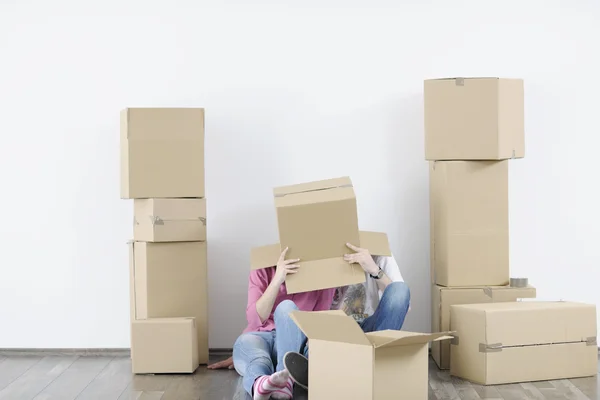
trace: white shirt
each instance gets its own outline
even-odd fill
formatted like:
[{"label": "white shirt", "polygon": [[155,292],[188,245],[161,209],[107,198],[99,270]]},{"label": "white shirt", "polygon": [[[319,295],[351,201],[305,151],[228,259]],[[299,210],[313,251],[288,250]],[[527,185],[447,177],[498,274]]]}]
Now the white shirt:
[{"label": "white shirt", "polygon": [[[335,292],[333,303],[331,309],[343,309],[348,315],[352,316],[358,321],[362,321],[367,317],[372,315],[379,304],[383,292],[378,288],[376,280],[372,278],[365,272],[366,281],[363,283],[340,288]],[[402,282],[404,281],[397,263],[393,255],[391,256],[373,256],[374,261],[393,282]],[[340,303],[340,294],[344,296]]]}]

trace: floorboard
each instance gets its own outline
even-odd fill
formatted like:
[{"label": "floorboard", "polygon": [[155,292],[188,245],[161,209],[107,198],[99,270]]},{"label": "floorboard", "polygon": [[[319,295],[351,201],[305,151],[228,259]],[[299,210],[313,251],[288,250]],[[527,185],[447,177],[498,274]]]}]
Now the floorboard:
[{"label": "floorboard", "polygon": [[51,357],[43,357],[39,362],[37,362],[28,369],[16,379],[0,391],[0,400],[27,399],[32,399],[41,392],[57,378],[69,368],[77,358],[76,356],[64,357]]},{"label": "floorboard", "polygon": [[[132,375],[131,370],[131,361],[129,357],[91,356],[65,356],[34,356],[0,356],[0,399],[23,400],[252,400],[243,389],[237,372],[228,370],[210,371],[203,365],[192,375]],[[598,377],[490,386],[477,385],[451,376],[448,371],[440,371],[431,360],[429,366],[429,389],[428,400],[565,400],[598,400],[600,392]],[[308,400],[307,392],[297,387],[294,400]],[[212,358],[211,363],[226,358],[227,354]]]},{"label": "floorboard", "polygon": [[78,400],[117,400],[128,386],[132,379],[131,368],[131,359],[124,357],[114,357],[95,378],[75,399]]},{"label": "floorboard", "polygon": [[92,382],[109,363],[112,358],[108,357],[98,357],[92,356],[90,357],[79,357],[72,365],[33,399],[36,400],[73,400]]},{"label": "floorboard", "polygon": [[19,378],[20,376],[37,363],[41,361],[42,357],[32,356],[21,356],[19,357],[6,357],[0,364],[0,391],[1,391],[8,386],[15,380]]}]

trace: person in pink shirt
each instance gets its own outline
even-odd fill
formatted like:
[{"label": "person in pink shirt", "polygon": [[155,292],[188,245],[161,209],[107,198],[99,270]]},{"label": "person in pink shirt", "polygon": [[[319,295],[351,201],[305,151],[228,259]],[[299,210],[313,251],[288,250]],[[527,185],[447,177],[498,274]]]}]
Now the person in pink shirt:
[{"label": "person in pink shirt", "polygon": [[328,289],[288,295],[285,284],[286,275],[297,273],[299,260],[285,260],[287,247],[282,253],[276,266],[268,268],[251,271],[249,279],[248,298],[246,313],[248,326],[234,343],[232,361],[236,370],[243,378],[243,387],[255,400],[280,399],[286,400],[292,398],[293,384],[288,372],[284,367],[283,356],[289,352],[303,352],[307,342],[307,338],[289,316],[290,312],[297,310],[306,311],[322,311],[330,309],[336,289]]}]

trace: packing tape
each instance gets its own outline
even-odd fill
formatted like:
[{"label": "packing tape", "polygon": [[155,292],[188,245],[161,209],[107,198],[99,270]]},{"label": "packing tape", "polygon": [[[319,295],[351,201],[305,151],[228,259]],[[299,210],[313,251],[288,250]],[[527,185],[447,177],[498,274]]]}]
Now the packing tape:
[{"label": "packing tape", "polygon": [[455,81],[456,86],[464,86],[464,78],[456,78]]},{"label": "packing tape", "polygon": [[510,287],[519,288],[524,288],[528,286],[528,278],[510,278]]},{"label": "packing tape", "polygon": [[274,196],[275,198],[284,197],[288,195],[290,195],[302,193],[314,192],[333,189],[342,188],[351,188],[354,186],[351,184],[343,184],[345,185],[340,185],[321,188],[317,189],[307,190],[297,192],[282,194],[275,194]]},{"label": "packing tape", "polygon": [[493,296],[493,292],[491,288],[489,287],[485,287],[484,289],[483,287],[484,294],[488,296],[490,298],[494,297]]}]

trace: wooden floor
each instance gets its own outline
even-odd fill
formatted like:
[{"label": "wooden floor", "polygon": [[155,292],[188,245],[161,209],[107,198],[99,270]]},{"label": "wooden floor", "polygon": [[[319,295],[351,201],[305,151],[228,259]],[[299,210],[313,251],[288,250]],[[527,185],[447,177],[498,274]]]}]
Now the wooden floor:
[{"label": "wooden floor", "polygon": [[[6,357],[0,356],[0,399],[21,400],[133,400],[245,400],[249,398],[240,387],[241,380],[235,371],[209,371],[203,366],[192,376],[173,375],[141,376],[132,376],[130,359],[126,357],[68,356],[22,356]],[[429,400],[482,399],[516,400],[527,399],[549,399],[599,400],[600,396],[598,377],[486,387],[471,384],[449,376],[448,371],[441,371],[430,361],[430,385]],[[307,395],[299,390],[294,399],[306,399]],[[216,357],[215,361],[226,356]]]}]

